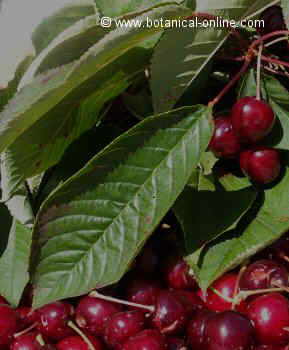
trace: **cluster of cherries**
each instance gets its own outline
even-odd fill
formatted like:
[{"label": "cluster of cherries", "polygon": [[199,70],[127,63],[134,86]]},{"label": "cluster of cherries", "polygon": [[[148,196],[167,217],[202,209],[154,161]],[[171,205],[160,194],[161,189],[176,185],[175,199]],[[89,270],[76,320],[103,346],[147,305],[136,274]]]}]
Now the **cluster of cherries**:
[{"label": "cluster of cherries", "polygon": [[289,301],[286,296],[289,286],[289,235],[285,235],[247,266],[227,273],[220,278],[205,292],[201,291],[193,278],[189,273],[189,267],[183,259],[177,257],[165,265],[156,279],[139,279],[144,271],[149,272],[155,268],[158,258],[149,248],[145,249],[137,261],[134,273],[125,280],[124,286],[111,289],[104,294],[94,291],[88,295],[71,300],[54,302],[34,311],[25,303],[14,310],[2,297],[0,301],[0,348],[14,350],[103,350],[107,349],[128,350],[289,350]]},{"label": "cluster of cherries", "polygon": [[271,107],[265,102],[254,97],[246,97],[237,101],[232,110],[230,116],[220,116],[215,119],[215,130],[209,146],[210,150],[219,158],[233,159],[238,157],[240,166],[244,174],[250,178],[253,182],[261,184],[268,184],[277,179],[280,173],[281,169],[280,155],[278,150],[260,145],[259,143],[268,135],[274,126],[275,116]]}]

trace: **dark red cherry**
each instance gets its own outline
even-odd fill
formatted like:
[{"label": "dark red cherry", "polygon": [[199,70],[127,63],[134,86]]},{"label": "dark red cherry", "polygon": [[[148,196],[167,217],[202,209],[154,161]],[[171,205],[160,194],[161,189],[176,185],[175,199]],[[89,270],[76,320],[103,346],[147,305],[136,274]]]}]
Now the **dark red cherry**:
[{"label": "dark red cherry", "polygon": [[145,330],[132,337],[125,343],[123,345],[120,350],[163,350],[167,349],[165,338],[157,331],[155,330]]},{"label": "dark red cherry", "polygon": [[112,302],[107,301],[97,298],[85,296],[80,301],[76,309],[76,321],[78,326],[86,330],[95,335],[103,335],[105,327],[105,324],[109,317],[121,311],[120,305]]},{"label": "dark red cherry", "polygon": [[255,143],[263,139],[272,129],[275,121],[275,117],[274,113],[272,109],[266,102],[259,100],[254,97],[246,97],[237,101],[232,110],[232,123],[233,129],[236,134],[242,142],[250,144]]},{"label": "dark red cherry", "polygon": [[241,146],[239,141],[234,131],[233,132],[232,122],[230,117],[219,117],[214,120],[215,126],[214,133],[209,145],[210,150],[214,153],[216,157],[223,158],[231,158],[236,156],[241,150]]},{"label": "dark red cherry", "polygon": [[46,337],[57,341],[62,339],[75,333],[73,331],[67,324],[68,322],[73,315],[74,311],[73,307],[69,304],[65,302],[60,302],[55,302],[44,306],[38,310],[37,315],[38,313],[38,323],[37,327],[39,332]]},{"label": "dark red cherry", "polygon": [[283,295],[276,293],[272,293],[266,295],[260,296],[254,299],[248,304],[247,313],[248,316],[252,321],[254,325],[257,339],[261,344],[270,345],[286,345],[289,341],[289,332],[285,329],[289,327],[289,302]]},{"label": "dark red cherry", "polygon": [[197,311],[197,312],[194,316],[189,323],[187,327],[187,333],[188,341],[192,348],[192,349],[197,350],[204,350],[205,348],[205,342],[206,338],[205,335],[205,331],[207,324],[208,320],[214,316],[215,314],[214,312],[204,309]]},{"label": "dark red cherry", "polygon": [[31,332],[17,337],[13,342],[10,347],[10,350],[40,350],[42,347],[41,343],[37,340],[37,337],[39,334],[35,332]]},{"label": "dark red cherry", "polygon": [[283,347],[272,345],[261,345],[254,347],[254,349],[252,350],[288,350],[288,348],[287,347]]},{"label": "dark red cherry", "polygon": [[189,267],[187,263],[182,259],[177,259],[179,260],[174,260],[170,262],[165,272],[165,276],[168,286],[175,289],[192,289],[197,287],[196,281],[195,280],[189,273]]},{"label": "dark red cherry", "polygon": [[[56,344],[56,349],[59,350],[91,350],[91,348],[87,342],[79,336],[71,336],[65,338]],[[102,350],[104,349],[102,343],[96,338],[90,335],[86,335],[93,346],[95,350]]]},{"label": "dark red cherry", "polygon": [[18,320],[17,325],[18,323],[18,330],[25,329],[29,327],[38,321],[38,316],[37,311],[32,310],[32,308],[28,307],[18,307],[20,308],[16,309]]},{"label": "dark red cherry", "polygon": [[183,338],[173,337],[168,337],[167,340],[167,350],[185,350],[187,349],[185,341]]},{"label": "dark red cherry", "polygon": [[280,262],[285,263],[288,267],[289,259],[289,238],[288,234],[286,234],[283,236],[269,247],[267,248],[266,252],[271,259],[275,259],[279,261]]},{"label": "dark red cherry", "polygon": [[17,314],[10,306],[3,304],[1,305],[0,306],[0,347],[2,347],[8,345],[11,341],[12,337],[16,331],[17,329]]},{"label": "dark red cherry", "polygon": [[233,273],[229,273],[224,275],[215,281],[209,289],[205,292],[198,290],[198,294],[204,302],[206,307],[211,310],[220,312],[232,309],[232,303],[235,293],[239,291],[235,289],[238,282],[238,274]]},{"label": "dark red cherry", "polygon": [[240,157],[240,166],[245,175],[246,175],[253,181],[257,183],[263,184],[267,184],[272,182],[277,179],[280,173],[281,169],[281,163],[279,151],[274,149],[263,147],[257,147],[253,149],[241,152]]},{"label": "dark red cherry", "polygon": [[157,282],[142,280],[133,280],[129,285],[127,291],[127,299],[132,302],[139,304],[146,305],[154,305],[156,302],[157,297],[161,289],[160,288],[158,283]]},{"label": "dark red cherry", "polygon": [[271,260],[260,260],[255,262],[248,266],[242,275],[240,281],[240,289],[245,290],[255,290],[260,289],[275,288],[279,286],[288,286],[289,282],[289,274],[286,269],[282,266]]},{"label": "dark red cherry", "polygon": [[201,299],[195,292],[193,292],[185,290],[174,290],[173,292],[175,295],[184,306],[189,317],[193,315],[196,311],[204,308],[205,306],[204,302]]},{"label": "dark red cherry", "polygon": [[4,297],[0,296],[0,304],[4,304],[9,305],[9,304]]},{"label": "dark red cherry", "polygon": [[145,321],[144,313],[140,311],[125,311],[127,312],[122,312],[115,314],[110,317],[106,323],[105,332],[105,340],[108,345],[115,348],[118,344],[122,344],[130,337],[135,335],[144,329]]},{"label": "dark red cherry", "polygon": [[137,258],[136,265],[138,270],[142,273],[146,275],[151,276],[155,274],[158,272],[160,264],[160,258],[153,244],[147,244],[144,248],[142,252]]},{"label": "dark red cherry", "polygon": [[165,290],[160,292],[157,298],[155,306],[155,310],[152,321],[153,325],[163,334],[176,334],[185,324],[187,320],[188,315],[186,310],[184,306],[172,291],[167,291]]},{"label": "dark red cherry", "polygon": [[208,320],[205,332],[205,336],[206,338],[205,343],[208,345],[204,348],[207,350],[249,350],[253,342],[254,333],[254,329],[249,319],[239,313],[232,311],[225,311],[225,312],[217,314]]}]

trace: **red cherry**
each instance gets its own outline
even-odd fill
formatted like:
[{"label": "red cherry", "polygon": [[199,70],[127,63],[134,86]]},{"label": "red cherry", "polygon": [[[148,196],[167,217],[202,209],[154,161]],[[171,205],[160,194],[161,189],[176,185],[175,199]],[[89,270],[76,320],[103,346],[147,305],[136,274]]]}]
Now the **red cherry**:
[{"label": "red cherry", "polygon": [[16,310],[18,318],[18,330],[26,329],[38,321],[38,315],[37,311],[32,310],[32,308],[28,307],[20,307],[17,309]]},{"label": "red cherry", "polygon": [[214,133],[209,145],[210,150],[214,153],[216,157],[223,158],[231,158],[236,156],[241,150],[241,146],[239,141],[233,129],[231,119],[228,117],[219,117],[214,120],[215,126]]},{"label": "red cherry", "polygon": [[176,334],[185,324],[187,320],[188,315],[184,306],[174,294],[173,292],[164,290],[159,293],[155,306],[155,310],[152,321],[153,325],[158,328],[161,333],[166,334]]},{"label": "red cherry", "polygon": [[263,147],[257,147],[250,150],[243,151],[240,155],[240,166],[245,175],[252,179],[252,181],[262,184],[267,184],[277,179],[280,173],[281,169],[281,165],[280,156],[278,151],[274,149]]},{"label": "red cherry", "polygon": [[73,334],[73,330],[67,325],[68,322],[72,316],[74,311],[71,305],[65,302],[56,302],[46,305],[39,309],[37,313],[38,315],[38,323],[37,327],[40,333],[44,336],[52,339],[57,341],[62,339]]},{"label": "red cherry", "polygon": [[127,299],[131,302],[132,302],[143,305],[153,305],[156,303],[157,297],[161,289],[160,288],[158,283],[157,282],[142,280],[133,280],[129,285],[127,291]]},{"label": "red cherry", "polygon": [[0,296],[0,304],[2,304],[9,305],[9,304],[4,297]]},{"label": "red cherry", "polygon": [[17,337],[11,345],[10,350],[38,350],[42,349],[42,347],[40,343],[39,343],[37,339],[38,333],[34,332],[32,332]]},{"label": "red cherry", "polygon": [[13,336],[17,329],[17,314],[10,306],[3,304],[1,305],[0,306],[0,347],[2,347],[8,345],[11,341]]},{"label": "red cherry", "polygon": [[287,350],[287,347],[283,347],[271,345],[260,345],[255,347],[254,346],[254,350]]},{"label": "red cherry", "polygon": [[111,316],[106,323],[105,332],[105,339],[106,343],[112,347],[116,347],[118,344],[122,344],[130,337],[135,335],[144,329],[145,320],[143,312],[139,311],[125,311],[127,312],[122,312],[115,314]]},{"label": "red cherry", "polygon": [[183,350],[187,349],[186,347],[185,340],[183,338],[173,337],[168,337],[167,340],[167,349],[170,350]]},{"label": "red cherry", "polygon": [[191,320],[188,325],[187,330],[188,341],[191,346],[194,350],[204,350],[205,348],[205,343],[206,339],[205,335],[205,331],[207,324],[208,320],[214,316],[215,314],[214,312],[204,309],[199,311],[198,311]]},{"label": "red cherry", "polygon": [[277,293],[273,293],[265,295],[256,298],[248,304],[247,312],[248,316],[252,321],[255,327],[257,339],[261,344],[270,345],[284,345],[289,342],[289,332],[285,329],[289,327],[289,302],[285,297]]},{"label": "red cherry", "polygon": [[145,330],[130,338],[121,348],[121,350],[163,350],[167,349],[165,339],[158,331],[154,330]]},{"label": "red cherry", "polygon": [[229,273],[224,275],[215,281],[209,289],[205,292],[199,290],[198,294],[204,302],[206,307],[211,310],[220,312],[232,309],[232,303],[235,293],[236,285],[238,282],[238,274],[233,273]]},{"label": "red cherry", "polygon": [[263,139],[272,129],[275,121],[275,117],[274,113],[272,109],[266,102],[259,100],[254,97],[246,97],[237,101],[232,110],[232,123],[233,129],[236,134],[242,142],[252,144],[250,143],[255,143]]},{"label": "red cherry", "polygon": [[253,342],[254,329],[249,319],[242,315],[236,312],[230,311],[225,311],[225,312],[217,314],[208,320],[205,331],[205,335],[206,339],[205,342],[207,345],[205,350],[248,350]]},{"label": "red cherry", "polygon": [[[71,336],[65,338],[56,344],[56,349],[59,350],[91,350],[87,342],[79,336]],[[88,338],[94,348],[94,350],[103,350],[103,346],[101,342],[96,338],[91,336],[92,335],[87,335]]]},{"label": "red cherry", "polygon": [[204,303],[198,295],[194,292],[189,291],[185,290],[174,290],[173,292],[175,295],[183,305],[184,306],[189,317],[193,315],[196,311],[204,308],[205,307]]},{"label": "red cherry", "polygon": [[189,289],[196,288],[197,286],[195,279],[189,274],[189,267],[187,263],[182,259],[178,259],[177,261],[172,261],[167,268],[165,273],[165,277],[169,287],[176,289]]},{"label": "red cherry", "polygon": [[121,309],[120,305],[115,303],[104,300],[97,298],[85,296],[80,301],[76,309],[76,321],[78,326],[88,331],[93,334],[98,335],[103,335],[105,327],[105,324],[109,317],[122,310]]},{"label": "red cherry", "polygon": [[275,288],[279,286],[288,286],[289,282],[289,274],[285,268],[271,260],[260,260],[255,262],[248,266],[242,275],[240,281],[240,289],[245,290],[255,290],[260,289]]},{"label": "red cherry", "polygon": [[271,259],[275,259],[279,261],[288,265],[289,261],[289,238],[288,234],[285,234],[278,240],[269,247],[268,246],[267,251],[266,251]]}]

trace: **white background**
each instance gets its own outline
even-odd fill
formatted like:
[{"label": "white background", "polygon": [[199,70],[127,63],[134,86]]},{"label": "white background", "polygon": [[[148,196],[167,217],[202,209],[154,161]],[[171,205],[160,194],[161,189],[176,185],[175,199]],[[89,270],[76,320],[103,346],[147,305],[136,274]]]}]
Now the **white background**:
[{"label": "white background", "polygon": [[9,80],[13,77],[16,65],[25,57],[25,54],[32,50],[32,46],[30,38],[32,32],[35,27],[42,19],[50,14],[70,1],[71,0],[4,0],[2,8],[0,12],[0,86],[5,86]]}]

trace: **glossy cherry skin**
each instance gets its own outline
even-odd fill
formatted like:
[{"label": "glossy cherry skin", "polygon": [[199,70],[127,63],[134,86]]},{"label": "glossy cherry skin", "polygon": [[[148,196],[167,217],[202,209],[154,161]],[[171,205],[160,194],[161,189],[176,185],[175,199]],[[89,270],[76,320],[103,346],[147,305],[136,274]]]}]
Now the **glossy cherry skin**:
[{"label": "glossy cherry skin", "polygon": [[10,347],[10,350],[40,350],[42,347],[40,343],[38,342],[37,337],[38,333],[34,332],[32,332],[17,337],[13,342]]},{"label": "glossy cherry skin", "polygon": [[155,330],[145,330],[132,337],[126,342],[125,342],[121,348],[121,350],[163,350],[167,349],[165,338],[157,331]]},{"label": "glossy cherry skin", "polygon": [[[56,344],[56,349],[59,350],[91,350],[88,344],[79,336],[71,336],[65,338]],[[102,350],[104,349],[102,343],[96,338],[90,335],[86,335],[92,344],[94,348],[94,350]]]},{"label": "glossy cherry skin", "polygon": [[242,275],[240,281],[240,289],[245,290],[254,290],[271,288],[275,288],[279,286],[288,286],[289,282],[289,274],[286,269],[282,266],[271,260],[260,260],[255,262],[248,266]]},{"label": "glossy cherry skin", "polygon": [[192,348],[192,349],[197,350],[203,350],[205,345],[205,339],[206,341],[205,333],[206,327],[209,319],[213,317],[215,314],[214,312],[204,309],[197,312],[188,324],[187,329],[187,333],[188,341]]},{"label": "glossy cherry skin", "polygon": [[253,326],[249,319],[242,315],[236,312],[232,311],[225,311],[225,312],[217,314],[208,320],[205,332],[206,341],[205,339],[206,346],[205,349],[208,350],[248,350],[251,346],[253,344],[254,330]]},{"label": "glossy cherry skin", "polygon": [[[198,294],[205,304],[206,307],[211,310],[220,312],[232,309],[232,303],[230,300],[234,298],[236,286],[238,282],[238,274],[232,273],[227,273],[215,281],[212,285],[206,292],[199,290]],[[236,308],[241,311],[244,303],[242,303]]]},{"label": "glossy cherry skin", "polygon": [[165,276],[166,280],[167,283],[170,288],[179,289],[193,289],[197,287],[196,281],[195,280],[189,273],[189,267],[187,263],[182,259],[177,259],[179,260],[174,260],[170,262],[165,272]]},{"label": "glossy cherry skin", "polygon": [[232,110],[231,116],[233,129],[236,134],[243,143],[249,144],[253,144],[262,140],[265,136],[269,134],[272,129],[274,125],[275,119],[274,113],[272,109],[266,102],[259,100],[254,97],[246,97],[237,101]]},{"label": "glossy cherry skin", "polygon": [[260,344],[269,345],[286,345],[289,341],[289,332],[284,329],[289,327],[289,302],[283,295],[276,293],[273,293],[265,295],[256,298],[248,304],[247,313],[248,316],[254,324],[256,336]]},{"label": "glossy cherry skin", "polygon": [[17,314],[10,306],[3,304],[1,305],[0,306],[0,348],[7,345],[11,342],[13,336],[17,329]]},{"label": "glossy cherry skin", "polygon": [[69,304],[65,302],[55,302],[50,304],[46,305],[39,309],[37,313],[38,315],[38,324],[37,326],[38,330],[43,336],[57,341],[63,339],[63,338],[74,334],[73,330],[67,325],[68,322],[73,315],[74,311],[73,307]]},{"label": "glossy cherry skin", "polygon": [[281,170],[281,164],[280,155],[278,151],[274,149],[265,147],[257,147],[253,149],[241,152],[240,157],[240,166],[244,174],[250,178],[253,181],[260,184],[268,184],[272,182],[277,179],[280,174]]},{"label": "glossy cherry skin", "polygon": [[187,320],[188,316],[187,312],[184,306],[176,296],[170,291],[164,290],[159,293],[155,306],[155,311],[152,320],[153,325],[163,334],[175,334],[179,332],[184,326]]},{"label": "glossy cherry skin", "polygon": [[107,344],[112,347],[116,347],[117,345],[122,344],[129,338],[135,335],[143,330],[145,325],[145,320],[144,313],[140,311],[126,311],[115,314],[110,317],[106,323],[105,331],[105,335],[104,337]]},{"label": "glossy cherry skin", "polygon": [[286,347],[283,347],[271,345],[261,345],[254,347],[254,349],[252,350],[287,350]]},{"label": "glossy cherry skin", "polygon": [[114,303],[96,298],[85,296],[80,301],[76,309],[76,321],[78,326],[88,331],[92,334],[97,335],[103,335],[105,327],[106,321],[113,315],[121,311],[121,308],[119,304]]},{"label": "glossy cherry skin", "polygon": [[205,306],[204,302],[201,299],[195,292],[193,292],[185,290],[174,290],[173,292],[175,295],[183,305],[185,308],[189,318],[190,317],[197,311],[204,308]]},{"label": "glossy cherry skin", "polygon": [[18,319],[17,326],[18,324],[18,328],[16,329],[20,330],[25,329],[37,322],[39,317],[37,311],[32,310],[32,308],[28,307],[18,307],[20,308],[16,309]]},{"label": "glossy cherry skin", "polygon": [[167,349],[170,350],[185,350],[187,349],[185,341],[183,338],[173,337],[168,337],[167,340]]},{"label": "glossy cherry skin", "polygon": [[234,131],[232,126],[232,122],[230,117],[219,117],[214,120],[215,126],[214,133],[209,145],[209,149],[214,153],[216,157],[221,158],[232,158],[236,156],[241,151],[241,146],[239,140]]},{"label": "glossy cherry skin", "polygon": [[161,290],[158,283],[156,282],[144,280],[134,280],[128,285],[127,294],[127,299],[132,302],[139,304],[146,305],[153,305],[156,303],[157,297],[159,293]]}]

